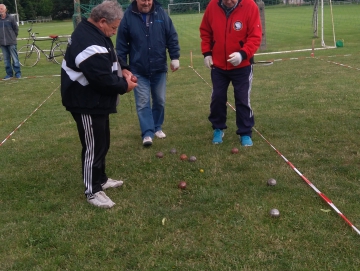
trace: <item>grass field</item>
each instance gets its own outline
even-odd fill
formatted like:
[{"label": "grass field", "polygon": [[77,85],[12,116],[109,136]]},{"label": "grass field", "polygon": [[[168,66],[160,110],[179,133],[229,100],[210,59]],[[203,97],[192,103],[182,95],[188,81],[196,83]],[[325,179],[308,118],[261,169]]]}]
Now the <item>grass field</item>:
[{"label": "grass field", "polygon": [[[324,201],[299,176],[254,130],[253,135],[254,147],[242,148],[235,133],[235,113],[228,107],[228,125],[222,145],[211,145],[212,131],[208,118],[211,89],[203,80],[211,84],[209,70],[205,68],[199,51],[198,18],[191,20],[178,17],[173,19],[179,31],[182,53],[180,71],[168,74],[166,118],[163,128],[168,137],[163,140],[155,139],[152,148],[143,148],[132,94],[124,95],[118,108],[118,113],[111,116],[111,146],[107,158],[108,176],[125,180],[123,188],[106,192],[116,204],[111,210],[98,209],[88,204],[84,198],[81,174],[80,145],[75,124],[71,116],[61,104],[60,91],[60,66],[42,59],[35,67],[22,69],[24,80],[0,81],[0,194],[0,270],[211,270],[215,271],[224,270],[358,270],[360,264],[359,235]],[[360,153],[359,148],[360,114],[359,87],[360,61],[358,25],[357,21],[337,28],[337,33],[345,37],[345,46],[337,49],[315,51],[315,58],[310,58],[310,52],[257,56],[256,61],[277,59],[269,66],[254,65],[254,77],[251,102],[255,115],[255,128],[325,195],[332,200],[335,205],[356,227],[360,228]],[[41,36],[52,34],[71,34],[72,22],[34,24]],[[180,161],[181,153],[197,156],[197,162]],[[271,218],[268,213],[273,207],[280,210],[280,218]],[[177,185],[182,179],[187,182],[187,190],[178,190]],[[271,187],[265,185],[268,178],[275,178],[278,185]],[[188,21],[191,26],[182,30],[179,21]],[[20,36],[26,37],[26,25],[21,27]],[[165,154],[161,160],[154,155],[160,150]],[[229,88],[229,103],[233,104],[232,88]],[[239,148],[239,154],[230,154],[233,147]],[[202,79],[189,67],[191,62]],[[172,148],[177,148],[177,154],[169,154]],[[0,61],[0,72],[5,69]]]}]

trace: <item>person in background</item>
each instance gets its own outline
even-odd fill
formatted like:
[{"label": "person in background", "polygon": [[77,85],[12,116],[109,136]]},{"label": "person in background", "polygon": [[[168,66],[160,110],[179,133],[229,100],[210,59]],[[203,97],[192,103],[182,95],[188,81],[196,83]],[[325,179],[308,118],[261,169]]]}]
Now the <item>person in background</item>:
[{"label": "person in background", "polygon": [[85,187],[85,193],[88,203],[103,208],[112,208],[115,204],[102,190],[121,186],[124,181],[108,178],[105,171],[105,158],[110,146],[109,114],[116,113],[117,96],[131,91],[137,84],[131,81],[131,73],[125,63],[118,63],[116,52],[110,37],[116,34],[117,29],[123,16],[123,11],[120,5],[115,1],[105,1],[92,9],[90,17],[81,21],[72,33],[62,65],[61,74],[61,87],[62,103],[72,115],[77,125],[78,132],[82,146],[82,170]]},{"label": "person in background", "polygon": [[152,145],[154,136],[158,138],[165,138],[166,136],[162,129],[165,113],[166,79],[168,69],[166,51],[167,49],[171,60],[170,67],[173,72],[179,69],[179,64],[180,50],[177,33],[170,18],[161,6],[156,0],[134,0],[130,5],[125,12],[124,17],[118,31],[116,43],[116,48],[118,56],[125,61],[129,60],[130,69],[138,79],[138,85],[134,90],[137,113],[140,125],[142,140],[144,146],[148,146]]},{"label": "person in background", "polygon": [[256,3],[252,0],[211,0],[206,9],[200,27],[201,49],[204,56],[204,63],[207,68],[211,69],[211,78],[213,86],[210,108],[210,114],[208,118],[212,125],[213,131],[213,144],[219,144],[223,142],[224,131],[223,130],[227,128],[226,124],[227,114],[227,91],[230,81],[234,88],[234,93],[236,113],[236,122],[237,128],[236,132],[240,137],[241,146],[252,146],[252,128],[254,125],[254,117],[250,102],[250,97],[253,75],[253,56],[260,46],[262,34],[260,14]]},{"label": "person in background", "polygon": [[14,76],[19,79],[21,78],[21,74],[20,63],[18,58],[17,47],[17,38],[19,30],[18,25],[14,17],[8,14],[7,15],[7,10],[5,4],[0,4],[0,44],[2,51],[4,62],[6,74],[3,80],[9,80]]}]

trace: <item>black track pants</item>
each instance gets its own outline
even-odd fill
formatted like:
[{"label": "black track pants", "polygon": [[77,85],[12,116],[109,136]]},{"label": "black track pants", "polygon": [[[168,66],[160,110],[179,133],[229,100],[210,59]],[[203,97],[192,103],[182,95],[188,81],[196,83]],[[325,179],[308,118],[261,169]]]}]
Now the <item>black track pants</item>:
[{"label": "black track pants", "polygon": [[110,139],[109,116],[108,114],[104,115],[95,115],[72,113],[72,115],[77,125],[79,136],[82,146],[82,153],[81,157],[82,161],[82,169],[83,179],[85,186],[85,195],[88,197],[102,190],[101,184],[105,183],[108,180],[105,172],[105,158],[110,146]]},{"label": "black track pants", "polygon": [[227,117],[227,108],[226,104],[227,100],[227,93],[230,83],[232,83],[234,90],[234,94],[236,113],[237,134],[243,136],[245,135],[252,136],[252,128],[254,125],[254,117],[250,102],[250,98],[252,82],[253,72],[252,66],[247,66],[247,67],[231,70],[222,70],[214,67],[211,71],[211,76],[213,85],[213,89],[211,99],[209,120],[212,124],[212,129],[226,129],[227,127],[226,123]]}]

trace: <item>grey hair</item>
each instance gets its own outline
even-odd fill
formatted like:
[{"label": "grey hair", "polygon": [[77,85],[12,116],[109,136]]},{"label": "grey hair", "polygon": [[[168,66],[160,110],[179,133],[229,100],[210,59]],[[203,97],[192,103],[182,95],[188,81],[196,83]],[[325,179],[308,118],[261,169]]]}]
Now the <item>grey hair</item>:
[{"label": "grey hair", "polygon": [[104,18],[110,23],[117,19],[122,19],[123,17],[124,11],[123,13],[122,6],[115,0],[116,1],[110,0],[105,0],[100,4],[94,7],[91,11],[90,18],[94,20],[95,22],[99,22],[102,18]]}]

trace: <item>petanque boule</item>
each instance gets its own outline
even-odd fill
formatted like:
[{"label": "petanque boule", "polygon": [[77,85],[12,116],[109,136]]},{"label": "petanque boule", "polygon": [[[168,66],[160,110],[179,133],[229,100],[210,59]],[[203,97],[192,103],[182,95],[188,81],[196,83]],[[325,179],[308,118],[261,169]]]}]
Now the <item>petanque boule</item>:
[{"label": "petanque boule", "polygon": [[177,152],[178,151],[174,148],[173,147],[170,151],[171,154],[176,154]]},{"label": "petanque boule", "polygon": [[186,154],[181,154],[180,157],[181,160],[187,160],[188,158]]},{"label": "petanque boule", "polygon": [[190,156],[189,161],[190,162],[195,162],[197,160],[195,156]]},{"label": "petanque boule", "polygon": [[267,180],[267,185],[270,186],[275,186],[276,184],[276,180],[272,178],[271,178]]},{"label": "petanque boule", "polygon": [[161,152],[157,152],[156,155],[156,157],[161,158],[165,157],[163,156],[165,155]]},{"label": "petanque boule", "polygon": [[233,154],[237,154],[239,152],[238,148],[232,148],[231,153]]},{"label": "petanque boule", "polygon": [[182,189],[182,190],[186,189],[186,185],[187,185],[185,181],[180,181],[178,185],[178,188]]},{"label": "petanque boule", "polygon": [[269,211],[271,217],[275,217],[275,218],[280,216],[280,213],[278,209],[271,209],[270,212]]},{"label": "petanque boule", "polygon": [[135,83],[137,83],[138,80],[136,76],[134,75],[131,76],[131,81]]}]

